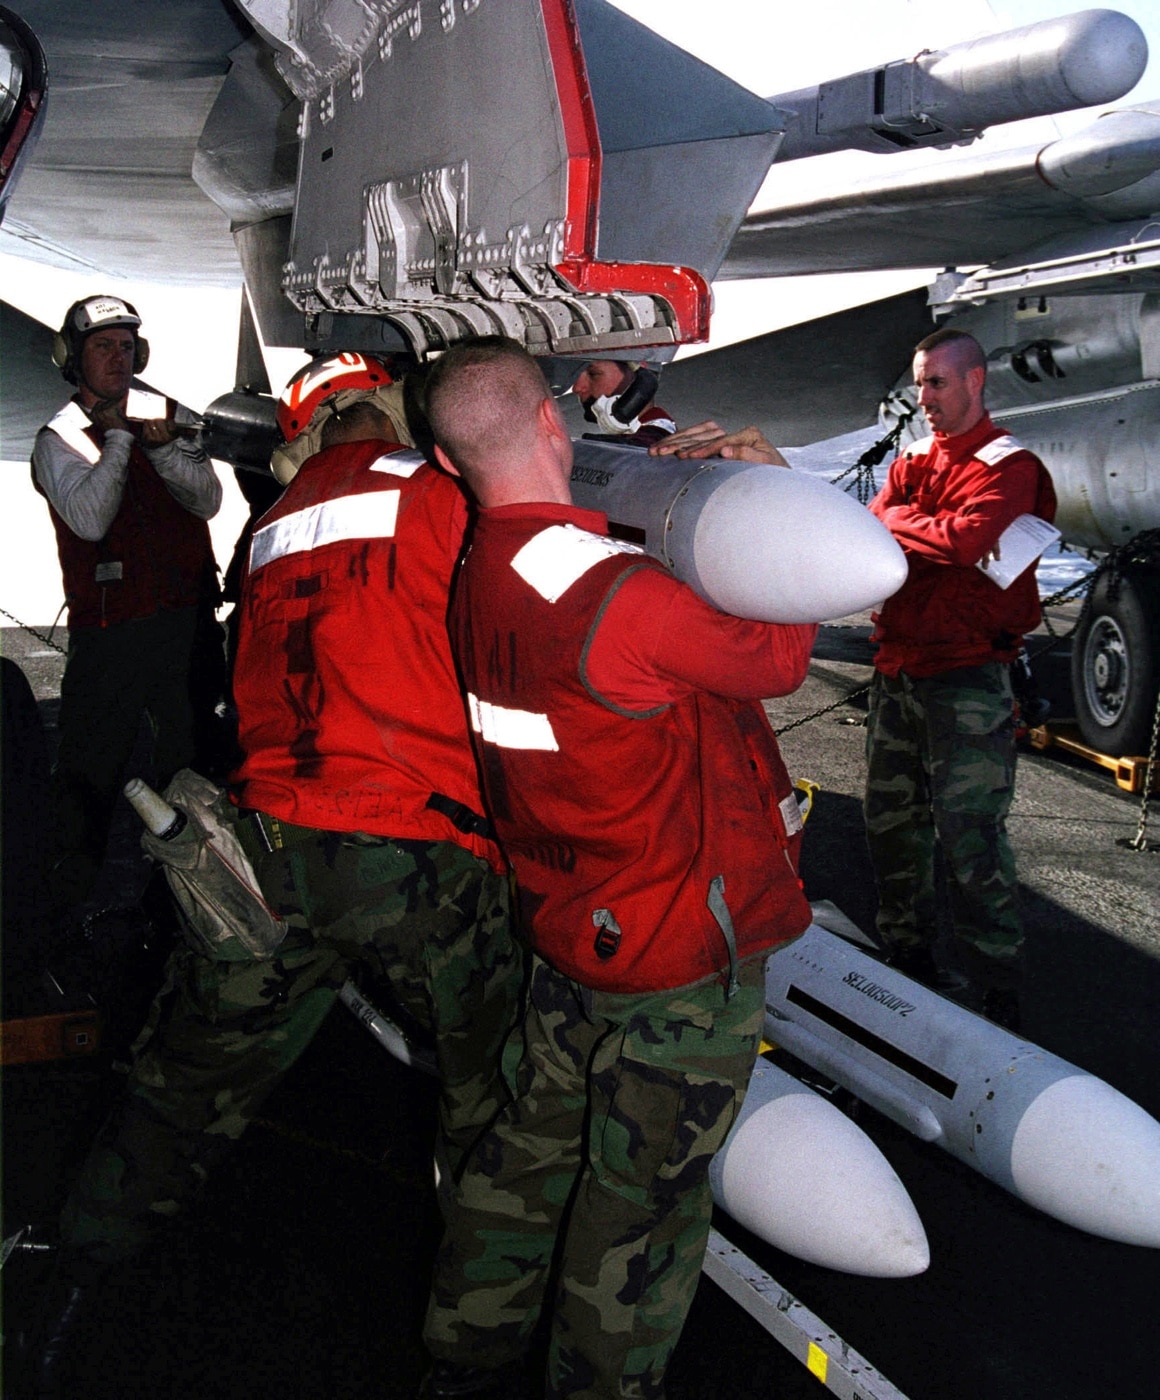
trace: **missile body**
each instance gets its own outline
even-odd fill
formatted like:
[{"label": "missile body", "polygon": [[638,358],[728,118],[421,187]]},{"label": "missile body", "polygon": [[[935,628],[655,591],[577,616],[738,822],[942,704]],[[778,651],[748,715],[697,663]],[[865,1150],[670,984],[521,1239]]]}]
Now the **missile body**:
[{"label": "missile body", "polygon": [[1143,74],[1148,55],[1145,34],[1132,18],[1113,10],[1093,9],[1042,21],[1023,28],[987,36],[826,82],[815,87],[769,97],[769,103],[787,113],[787,131],[776,157],[778,163],[837,150],[855,148],[884,153],[972,139],[990,125],[1114,101],[1131,90]]},{"label": "missile body", "polygon": [[742,1225],[772,1245],[809,1262],[850,1273],[874,1277],[908,1277],[925,1271],[931,1256],[923,1226],[907,1191],[884,1157],[862,1130],[830,1103],[779,1068],[759,1056],[739,1118],[709,1168],[714,1201]]},{"label": "missile body", "polygon": [[855,949],[814,924],[800,939],[772,955],[766,969],[766,1037],[833,1079],[923,1140],[934,1142],[1028,1204],[1084,1231],[1120,1242],[1160,1247],[1160,1124],[1129,1099],[1094,1076],[941,997]]},{"label": "missile body", "polygon": [[[907,1277],[921,1272],[929,1265],[929,1248],[921,1222],[903,1185],[870,1139],[835,1107],[781,1070],[759,1057],[744,1105],[728,1139],[711,1163],[711,1183],[715,1201],[758,1237],[802,1259],[847,1272],[876,1277]],[[403,1063],[435,1076],[437,1070],[433,1052],[415,1045],[348,981],[339,992],[339,999],[388,1052]]]},{"label": "missile body", "polygon": [[1040,151],[1036,164],[1040,177],[1053,187],[1067,194],[1080,197],[1100,196],[1126,189],[1160,170],[1160,112],[1152,108],[1108,112],[1090,126],[1052,142]]},{"label": "missile body", "polygon": [[203,444],[208,454],[214,458],[265,476],[271,476],[270,461],[273,451],[282,444],[275,416],[277,402],[270,396],[236,389],[215,399],[206,409]]},{"label": "missile body", "polygon": [[640,449],[579,440],[576,444],[571,489],[576,504],[607,513],[612,535],[640,544],[713,606],[742,618],[783,623],[817,622],[842,617],[880,603],[900,587],[908,572],[904,554],[886,528],[851,496],[815,477],[778,467],[733,461],[683,461],[670,457],[652,458]]}]

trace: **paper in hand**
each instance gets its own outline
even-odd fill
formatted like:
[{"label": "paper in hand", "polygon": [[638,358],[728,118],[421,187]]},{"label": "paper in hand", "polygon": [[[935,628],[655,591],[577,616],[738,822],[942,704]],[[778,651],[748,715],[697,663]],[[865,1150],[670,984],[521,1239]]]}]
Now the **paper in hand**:
[{"label": "paper in hand", "polygon": [[975,566],[1002,589],[1007,589],[1023,571],[1060,537],[1060,531],[1039,516],[1024,514],[1015,519],[1002,534],[998,542],[998,558],[988,558]]}]

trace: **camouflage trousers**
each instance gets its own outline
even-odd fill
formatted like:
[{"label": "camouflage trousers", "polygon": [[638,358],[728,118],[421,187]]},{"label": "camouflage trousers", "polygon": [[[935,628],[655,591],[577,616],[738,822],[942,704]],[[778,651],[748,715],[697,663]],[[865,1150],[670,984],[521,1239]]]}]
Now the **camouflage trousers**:
[{"label": "camouflage trousers", "polygon": [[510,935],[508,881],[457,844],[330,833],[280,824],[285,847],[267,852],[245,839],[264,896],[290,925],[285,939],[270,958],[252,959],[231,939],[236,956],[211,959],[189,947],[176,950],[137,1046],[126,1092],[98,1135],[62,1214],[62,1240],[100,1259],[114,1260],[143,1243],[154,1226],[184,1207],[311,1041],[348,977],[362,969],[386,984],[413,1021],[433,1036],[441,1084],[437,1156],[443,1177],[456,1173],[466,1151],[509,1098],[499,1066],[502,1044],[517,1019],[525,959]]},{"label": "camouflage trousers", "polygon": [[728,1001],[721,983],[704,984],[646,995],[617,995],[587,990],[534,957],[515,1098],[480,1141],[463,1168],[436,1265],[424,1337],[433,1356],[460,1364],[498,1369],[524,1355],[546,1304],[551,1312],[546,1396],[588,1400],[622,1397],[656,1400],[663,1396],[664,1373],[696,1288],[710,1225],[709,1162],[728,1134],[744,1096],[759,1045],[763,1016],[763,959],[740,968],[741,989]]},{"label": "camouflage trousers", "polygon": [[1013,978],[1023,938],[1016,898],[1015,863],[1005,825],[1013,794],[1016,754],[1012,694],[1007,666],[995,663],[920,679],[876,673],[872,684],[867,735],[868,774],[864,808],[868,842],[879,891],[878,931],[887,948],[933,944],[937,935],[936,846],[941,853],[951,922],[969,974],[996,985]]}]

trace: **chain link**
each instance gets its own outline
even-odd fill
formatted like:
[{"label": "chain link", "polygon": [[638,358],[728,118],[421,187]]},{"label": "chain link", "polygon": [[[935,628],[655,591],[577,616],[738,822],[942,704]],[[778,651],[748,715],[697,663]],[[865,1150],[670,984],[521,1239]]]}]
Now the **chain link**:
[{"label": "chain link", "polygon": [[867,684],[824,707],[800,718],[774,731],[775,736],[779,737],[852,701],[869,692],[871,686]]},{"label": "chain link", "polygon": [[895,449],[905,428],[918,411],[912,407],[901,414],[894,426],[882,437],[864,451],[858,460],[831,479],[831,484],[837,485],[852,473],[856,473],[855,480],[843,488],[847,493],[854,487],[860,504],[867,505],[877,493],[877,486],[874,474],[874,467],[882,462],[890,451]]},{"label": "chain link", "polygon": [[1133,851],[1155,853],[1160,852],[1160,844],[1146,841],[1146,834],[1149,815],[1149,803],[1152,791],[1153,777],[1156,772],[1157,752],[1160,745],[1160,693],[1158,693],[1147,763],[1144,772],[1141,806],[1136,836],[1131,840],[1125,840],[1118,843]]},{"label": "chain link", "polygon": [[23,622],[5,609],[0,606],[0,615],[12,621],[21,629],[61,654],[67,656],[67,650],[54,641],[50,635],[46,636],[31,626]]}]

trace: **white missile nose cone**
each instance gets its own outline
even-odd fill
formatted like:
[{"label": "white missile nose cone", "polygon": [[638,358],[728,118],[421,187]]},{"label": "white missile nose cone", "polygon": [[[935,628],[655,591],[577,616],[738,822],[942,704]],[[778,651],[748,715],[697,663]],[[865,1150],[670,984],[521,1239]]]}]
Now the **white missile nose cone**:
[{"label": "white missile nose cone", "polygon": [[1060,75],[1077,108],[1116,100],[1131,90],[1143,75],[1148,59],[1147,37],[1135,20],[1120,12],[1108,9],[1091,9],[1060,17],[1065,36],[1059,55]]},{"label": "white missile nose cone", "polygon": [[794,1088],[778,1094],[739,1121],[717,1160],[722,1167],[716,1199],[733,1218],[762,1239],[796,1257],[821,1266],[868,1277],[899,1278],[920,1274],[930,1265],[929,1245],[920,1218],[901,1181],[871,1140],[839,1110],[778,1069],[759,1061],[749,1093],[762,1093],[761,1076],[771,1074]]},{"label": "white missile nose cone", "polygon": [[820,622],[856,613],[894,594],[907,578],[905,554],[886,528],[866,508],[838,488],[798,471],[755,465],[732,475],[714,488],[697,522],[694,549],[696,570],[704,595],[723,611],[755,620],[788,623]]},{"label": "white missile nose cone", "polygon": [[1160,1248],[1160,1124],[1132,1101],[1095,1076],[1078,1074],[1056,1081],[1035,1098],[1021,1118],[1012,1142],[1011,1167],[1016,1191],[1025,1201],[1080,1229],[1124,1243]]}]

